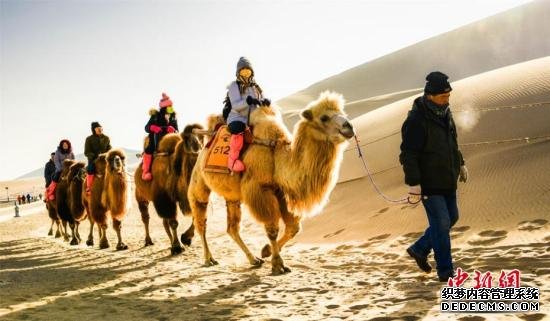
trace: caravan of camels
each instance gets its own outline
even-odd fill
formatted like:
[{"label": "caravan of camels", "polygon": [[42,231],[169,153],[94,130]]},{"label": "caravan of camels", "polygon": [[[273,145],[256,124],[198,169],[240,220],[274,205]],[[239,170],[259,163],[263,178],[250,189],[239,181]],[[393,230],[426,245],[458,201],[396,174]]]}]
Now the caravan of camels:
[{"label": "caravan of camels", "polygon": [[[135,184],[135,196],[144,226],[144,246],[153,245],[149,232],[149,203],[151,202],[162,221],[170,242],[170,255],[180,254],[191,244],[195,231],[201,238],[206,266],[218,264],[208,246],[206,212],[211,191],[225,199],[227,211],[227,232],[244,253],[252,266],[261,266],[270,255],[273,275],[291,272],[281,257],[282,247],[299,232],[302,218],[321,210],[335,185],[347,140],[354,136],[354,131],[345,114],[343,97],[337,93],[325,92],[301,111],[301,120],[295,125],[292,135],[286,128],[276,105],[262,103],[249,116],[250,134],[246,136],[240,158],[246,169],[240,173],[226,169],[212,170],[209,166],[209,159],[217,149],[227,156],[229,148],[223,152],[216,143],[228,143],[225,119],[220,115],[213,115],[208,118],[206,127],[196,124],[186,126],[183,131],[167,134],[158,143],[150,169],[151,179],[144,179],[144,166],[140,165],[133,174],[127,172],[124,151],[113,149],[95,159],[95,178],[87,191],[86,168],[84,162],[65,160],[54,200],[48,200],[46,204],[52,224],[49,235],[53,235],[53,224],[57,225],[56,237],[62,237],[72,245],[78,245],[81,241],[79,230],[80,223],[86,219],[91,223],[86,245],[95,246],[93,228],[97,225],[99,249],[104,249],[110,246],[106,236],[109,218],[118,238],[117,251],[129,248],[123,241],[122,223],[131,203],[132,177]],[[264,226],[268,241],[258,257],[252,254],[240,235],[241,204],[246,205],[254,219]],[[192,217],[191,225],[178,237],[178,206],[183,215]],[[279,225],[282,221],[285,230],[280,233]],[[72,233],[68,236],[67,222]]]}]

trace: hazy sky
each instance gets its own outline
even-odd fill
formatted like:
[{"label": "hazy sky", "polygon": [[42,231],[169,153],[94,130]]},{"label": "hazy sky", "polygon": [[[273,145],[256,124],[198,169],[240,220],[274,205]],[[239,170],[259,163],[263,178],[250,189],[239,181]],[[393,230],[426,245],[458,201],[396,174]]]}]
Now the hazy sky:
[{"label": "hazy sky", "polygon": [[417,42],[527,2],[523,0],[397,1],[322,1],[125,1],[44,1],[0,0],[0,136],[2,140],[0,159],[0,180],[11,179],[42,166],[62,138],[71,139],[75,153],[83,152],[85,137],[90,134],[90,122],[99,121],[111,139],[113,146],[140,149],[149,108],[157,106],[163,90],[171,97],[179,117],[180,127],[192,122],[203,122],[207,114],[221,111],[227,84],[234,79],[236,61],[243,55],[251,58],[258,81],[268,96],[274,100],[282,98],[324,78]]}]

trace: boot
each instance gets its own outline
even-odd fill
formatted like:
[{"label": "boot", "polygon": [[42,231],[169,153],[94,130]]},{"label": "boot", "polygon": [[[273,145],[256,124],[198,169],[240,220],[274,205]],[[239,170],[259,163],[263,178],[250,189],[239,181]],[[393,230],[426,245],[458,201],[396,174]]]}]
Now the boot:
[{"label": "boot", "polygon": [[243,163],[239,158],[240,152],[243,147],[244,137],[242,133],[241,134],[231,135],[230,144],[230,149],[228,157],[228,167],[231,171],[236,172],[241,172],[245,170],[245,167]]},{"label": "boot", "polygon": [[91,187],[93,183],[94,177],[95,177],[94,174],[87,174],[86,179],[86,194],[89,195],[90,195],[91,191]]},{"label": "boot", "polygon": [[53,181],[52,181],[48,187],[47,189],[47,193],[46,198],[50,201],[56,200],[55,199],[55,193],[57,182]]},{"label": "boot", "polygon": [[152,175],[150,171],[152,160],[152,156],[154,155],[145,153],[143,154],[142,169],[142,179],[145,181],[151,181],[152,179]]}]

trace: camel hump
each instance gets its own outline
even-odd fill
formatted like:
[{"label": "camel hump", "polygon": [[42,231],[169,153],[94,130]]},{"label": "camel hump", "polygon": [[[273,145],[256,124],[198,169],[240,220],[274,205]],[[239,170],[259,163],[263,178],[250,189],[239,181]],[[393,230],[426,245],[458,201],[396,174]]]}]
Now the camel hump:
[{"label": "camel hump", "polygon": [[172,154],[175,150],[177,144],[181,139],[180,135],[178,134],[166,134],[161,140],[158,147],[158,152]]}]

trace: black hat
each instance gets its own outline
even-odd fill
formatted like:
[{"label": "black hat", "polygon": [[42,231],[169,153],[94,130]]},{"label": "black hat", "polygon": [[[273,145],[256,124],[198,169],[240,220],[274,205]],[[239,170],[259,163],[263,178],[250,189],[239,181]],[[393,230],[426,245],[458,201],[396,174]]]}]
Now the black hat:
[{"label": "black hat", "polygon": [[100,122],[92,122],[91,125],[91,129],[93,134],[95,134],[95,128],[99,127],[103,127],[98,123]]},{"label": "black hat", "polygon": [[436,95],[446,93],[452,91],[451,85],[448,81],[448,76],[443,73],[438,71],[430,72],[426,77],[426,84],[424,90],[425,94],[432,95]]}]

